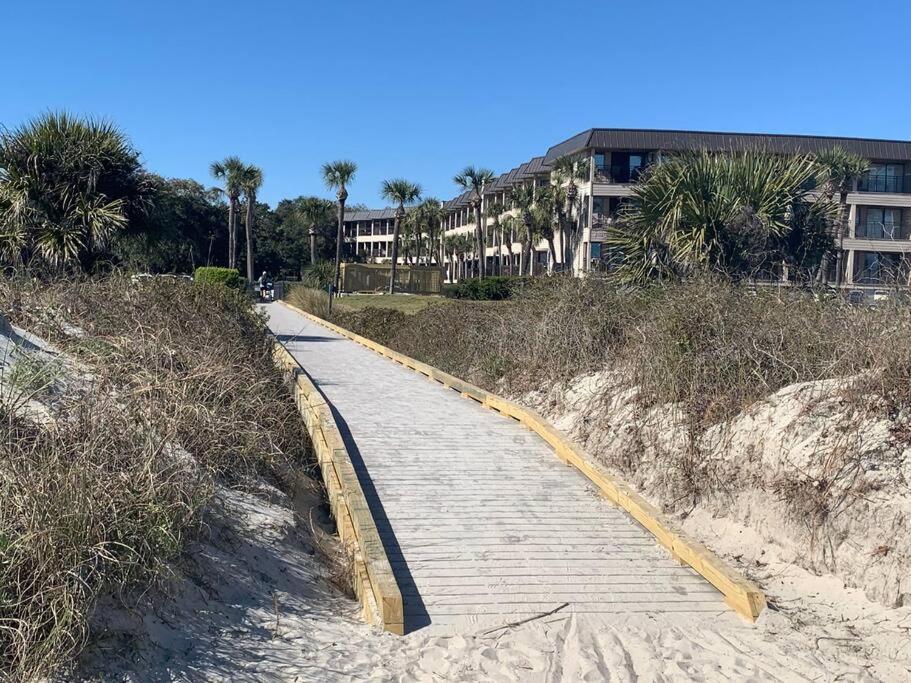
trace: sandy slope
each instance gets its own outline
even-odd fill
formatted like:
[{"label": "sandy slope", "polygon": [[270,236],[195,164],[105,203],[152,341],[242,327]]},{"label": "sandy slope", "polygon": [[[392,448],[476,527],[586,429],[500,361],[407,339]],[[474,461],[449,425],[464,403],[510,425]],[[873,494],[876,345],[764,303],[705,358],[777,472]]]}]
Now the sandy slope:
[{"label": "sandy slope", "polygon": [[839,589],[830,578],[819,579],[770,561],[766,575],[779,609],[767,611],[756,626],[749,626],[725,610],[702,619],[643,616],[609,622],[559,613],[517,627],[415,632],[401,639],[359,623],[356,606],[321,578],[323,571],[308,538],[297,525],[290,499],[264,484],[254,493],[222,490],[204,541],[195,548],[172,582],[168,599],[146,597],[132,614],[107,606],[99,611],[97,640],[86,654],[76,680],[93,679],[143,681],[177,680],[290,681],[369,680],[431,681],[733,680],[903,680],[909,672],[911,614],[906,610],[890,610],[866,601],[861,595]]}]

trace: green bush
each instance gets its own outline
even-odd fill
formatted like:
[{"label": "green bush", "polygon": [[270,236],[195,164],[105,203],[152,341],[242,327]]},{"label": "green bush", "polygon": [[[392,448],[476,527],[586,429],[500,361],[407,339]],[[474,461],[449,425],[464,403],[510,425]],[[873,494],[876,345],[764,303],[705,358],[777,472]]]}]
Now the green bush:
[{"label": "green bush", "polygon": [[302,281],[305,287],[324,290],[328,289],[334,278],[334,263],[327,261],[322,261],[310,266],[304,271]]},{"label": "green bush", "polygon": [[479,279],[472,279],[461,282],[454,286],[447,287],[444,291],[445,295],[452,298],[482,301],[495,301],[511,299],[526,286],[528,278],[519,276],[495,276]]},{"label": "green bush", "polygon": [[238,270],[229,268],[219,267],[198,267],[194,273],[194,281],[203,284],[220,284],[232,289],[241,289],[243,286],[243,281]]}]

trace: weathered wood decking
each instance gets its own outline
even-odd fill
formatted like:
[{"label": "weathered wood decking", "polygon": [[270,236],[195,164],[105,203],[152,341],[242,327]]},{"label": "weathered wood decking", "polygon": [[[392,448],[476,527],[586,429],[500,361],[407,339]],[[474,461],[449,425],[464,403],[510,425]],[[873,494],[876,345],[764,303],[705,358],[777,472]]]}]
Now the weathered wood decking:
[{"label": "weathered wood decking", "polygon": [[568,603],[562,610],[583,613],[678,612],[724,612],[721,594],[690,568],[681,565],[626,513],[601,498],[586,478],[556,458],[550,446],[530,430],[402,367],[278,304],[266,307],[272,331],[305,370],[332,407],[403,596],[406,632],[423,626],[478,622],[504,623],[547,612]]}]

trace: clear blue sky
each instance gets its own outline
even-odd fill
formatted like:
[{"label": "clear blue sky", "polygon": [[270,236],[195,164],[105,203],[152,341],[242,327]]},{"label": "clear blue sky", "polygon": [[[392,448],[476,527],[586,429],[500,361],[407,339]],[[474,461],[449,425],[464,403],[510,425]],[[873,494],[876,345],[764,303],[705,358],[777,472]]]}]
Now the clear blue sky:
[{"label": "clear blue sky", "polygon": [[3,4],[4,54],[0,77],[0,122],[10,128],[48,108],[111,118],[129,134],[149,169],[167,176],[195,178],[209,185],[208,163],[232,153],[264,168],[266,180],[261,197],[270,203],[302,194],[328,195],[318,176],[321,162],[351,158],[361,167],[349,200],[378,206],[381,179],[402,176],[422,184],[426,193],[445,199],[456,193],[450,177],[467,164],[485,165],[500,173],[543,152],[550,145],[591,126],[674,128],[911,138],[911,4],[906,0],[766,0],[758,2],[680,0],[460,2],[421,1],[250,1],[6,0]]}]

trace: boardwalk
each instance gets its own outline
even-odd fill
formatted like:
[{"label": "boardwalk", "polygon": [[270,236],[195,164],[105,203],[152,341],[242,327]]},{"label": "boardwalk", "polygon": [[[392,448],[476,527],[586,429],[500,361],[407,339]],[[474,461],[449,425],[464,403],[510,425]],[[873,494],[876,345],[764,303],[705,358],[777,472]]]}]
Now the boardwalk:
[{"label": "boardwalk", "polygon": [[559,609],[581,613],[622,614],[637,612],[724,612],[721,594],[688,567],[681,566],[624,512],[600,498],[581,474],[559,461],[546,443],[518,423],[497,414],[310,321],[279,303],[266,307],[271,329],[299,362],[331,404],[350,452],[404,598],[406,631],[430,625],[501,624]]}]

